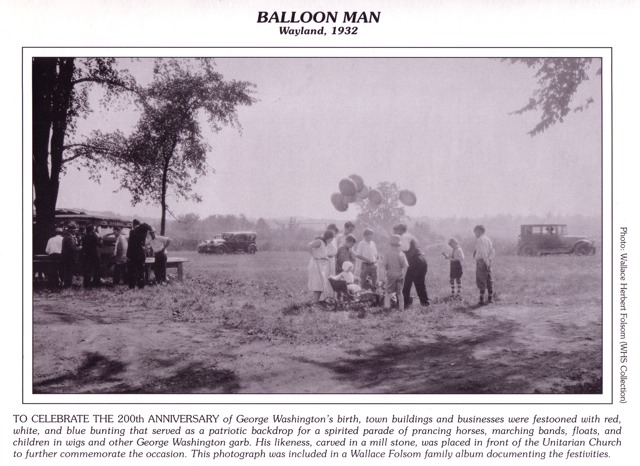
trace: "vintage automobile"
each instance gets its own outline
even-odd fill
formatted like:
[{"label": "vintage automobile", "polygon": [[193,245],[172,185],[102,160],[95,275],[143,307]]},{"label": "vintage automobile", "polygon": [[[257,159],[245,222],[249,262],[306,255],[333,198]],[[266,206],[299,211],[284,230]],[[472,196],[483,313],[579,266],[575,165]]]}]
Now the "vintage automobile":
[{"label": "vintage automobile", "polygon": [[215,254],[236,253],[242,252],[254,255],[257,251],[256,239],[258,235],[254,232],[246,231],[240,231],[238,232],[226,232],[216,236],[199,244],[198,249],[199,253]]},{"label": "vintage automobile", "polygon": [[521,226],[521,231],[518,241],[518,254],[525,256],[532,256],[552,254],[565,254],[586,255],[595,254],[595,247],[593,241],[583,236],[567,235],[567,225],[563,224],[526,224]]}]

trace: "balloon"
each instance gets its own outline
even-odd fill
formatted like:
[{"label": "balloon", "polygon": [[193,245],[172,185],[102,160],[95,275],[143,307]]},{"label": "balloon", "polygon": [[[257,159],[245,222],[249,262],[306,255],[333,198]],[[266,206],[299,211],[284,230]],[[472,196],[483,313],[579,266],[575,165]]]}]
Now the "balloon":
[{"label": "balloon", "polygon": [[336,209],[337,210],[341,212],[343,212],[347,210],[348,206],[347,202],[345,198],[342,194],[338,193],[333,193],[331,196],[331,202]]},{"label": "balloon", "polygon": [[417,203],[417,198],[415,194],[411,191],[407,190],[402,190],[399,194],[399,199],[404,205],[409,206],[413,206]]},{"label": "balloon", "polygon": [[348,210],[348,204],[344,203],[346,204],[336,205],[333,206],[340,212],[344,212]]},{"label": "balloon", "polygon": [[381,204],[383,199],[382,194],[379,190],[375,189],[371,190],[370,189],[369,195],[368,197],[370,202],[374,205],[377,206]]},{"label": "balloon", "polygon": [[344,178],[339,183],[339,190],[342,195],[347,196],[351,196],[356,195],[357,191],[356,183],[352,179]]},{"label": "balloon", "polygon": [[365,185],[361,191],[357,193],[358,200],[360,200],[367,199],[369,194],[369,188],[366,186]]},{"label": "balloon", "polygon": [[351,174],[348,178],[354,181],[356,185],[356,188],[357,192],[361,192],[365,186],[363,178],[356,174]]},{"label": "balloon", "polygon": [[358,196],[359,195],[355,194],[352,196],[344,196],[344,200],[345,199],[347,203],[352,203],[357,201],[358,200]]}]

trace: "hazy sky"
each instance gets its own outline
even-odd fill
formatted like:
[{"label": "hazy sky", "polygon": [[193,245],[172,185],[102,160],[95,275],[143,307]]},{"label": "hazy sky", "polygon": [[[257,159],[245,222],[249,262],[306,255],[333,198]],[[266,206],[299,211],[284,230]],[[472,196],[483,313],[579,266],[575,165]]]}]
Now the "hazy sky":
[{"label": "hazy sky", "polygon": [[[249,217],[319,217],[343,220],[355,217],[357,211],[336,212],[329,200],[340,179],[356,172],[370,185],[389,180],[415,192],[419,203],[406,211],[409,216],[479,216],[503,213],[522,214],[571,214],[600,215],[601,176],[600,79],[592,73],[592,79],[584,84],[575,100],[580,101],[592,96],[596,102],[586,112],[571,114],[564,122],[533,138],[526,133],[538,122],[539,114],[508,115],[525,104],[537,85],[532,69],[492,59],[312,58],[217,59],[217,68],[227,78],[255,82],[257,103],[238,109],[243,133],[229,127],[216,134],[206,133],[212,150],[207,161],[216,172],[201,179],[195,189],[203,198],[203,203],[169,200],[171,210],[177,214],[194,212],[203,217],[213,214],[244,214]],[[132,208],[128,192],[112,193],[119,186],[107,176],[99,186],[91,182],[84,171],[70,167],[62,180],[58,206],[113,211],[123,214],[160,217],[159,207],[141,204]],[[79,125],[79,135],[96,128],[129,130],[136,116],[130,111],[107,111],[99,108]],[[142,77],[148,74],[152,62],[149,58],[131,66]]]}]

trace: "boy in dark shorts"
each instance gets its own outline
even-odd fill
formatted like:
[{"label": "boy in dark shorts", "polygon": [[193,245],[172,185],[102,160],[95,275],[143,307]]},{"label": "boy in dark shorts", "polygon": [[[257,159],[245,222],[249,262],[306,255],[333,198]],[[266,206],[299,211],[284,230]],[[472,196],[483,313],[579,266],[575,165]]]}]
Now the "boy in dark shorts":
[{"label": "boy in dark shorts", "polygon": [[[458,242],[455,238],[451,238],[448,243],[452,250],[450,254],[443,253],[445,258],[450,261],[450,275],[451,297],[460,297],[461,293],[461,278],[463,274],[462,263],[464,259],[464,253]],[[456,291],[456,284],[457,286],[457,294]]]},{"label": "boy in dark shorts", "polygon": [[399,310],[404,312],[404,300],[402,294],[405,278],[409,265],[406,257],[401,248],[401,239],[400,235],[394,234],[390,236],[390,250],[384,256],[382,260],[381,267],[385,272],[386,276],[386,281],[384,301],[384,309],[390,309],[391,296],[394,292],[397,298]]},{"label": "boy in dark shorts", "polygon": [[488,293],[486,304],[491,304],[493,301],[493,285],[491,271],[492,261],[495,255],[495,252],[491,240],[485,234],[485,228],[481,225],[477,225],[474,229],[474,233],[477,239],[475,250],[473,256],[476,261],[476,281],[480,294],[478,305],[482,306],[485,305],[484,295],[486,290]]}]

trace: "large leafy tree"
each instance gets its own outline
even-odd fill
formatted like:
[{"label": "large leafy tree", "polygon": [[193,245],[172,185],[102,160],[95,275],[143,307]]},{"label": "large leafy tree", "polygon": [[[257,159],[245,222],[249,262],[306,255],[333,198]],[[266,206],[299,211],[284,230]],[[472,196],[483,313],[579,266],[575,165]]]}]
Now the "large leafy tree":
[{"label": "large leafy tree", "polygon": [[240,105],[250,105],[255,101],[252,95],[254,85],[248,82],[224,80],[222,75],[215,71],[213,59],[204,58],[200,59],[156,59],[154,66],[152,82],[146,87],[138,89],[141,116],[131,135],[126,137],[120,132],[105,134],[96,131],[86,145],[78,149],[79,153],[86,152],[94,155],[83,159],[97,177],[103,164],[95,164],[97,153],[111,162],[112,173],[120,182],[121,188],[131,192],[133,205],[143,202],[159,205],[161,209],[161,235],[165,232],[166,214],[169,209],[168,199],[171,194],[176,198],[200,200],[200,196],[192,191],[194,183],[208,171],[207,157],[210,147],[203,137],[201,123],[205,121],[214,132],[220,131],[223,126],[240,127],[236,109]]},{"label": "large leafy tree", "polygon": [[[554,124],[562,122],[571,113],[585,110],[594,101],[592,97],[578,103],[574,102],[574,97],[582,83],[588,80],[590,73],[594,71],[596,75],[601,75],[600,61],[592,58],[552,57],[545,58],[512,58],[506,59],[512,63],[519,63],[535,69],[538,86],[534,91],[527,104],[512,113],[519,114],[532,111],[540,112],[540,120],[529,133],[532,136],[541,133]],[[597,69],[592,69],[597,62]]]},{"label": "large leafy tree", "polygon": [[393,226],[406,220],[405,210],[402,206],[399,199],[399,194],[400,190],[396,184],[392,182],[381,182],[376,187],[382,194],[382,202],[376,206],[366,199],[358,201],[356,204],[359,211],[357,218],[357,223],[372,228],[384,236],[392,230]]},{"label": "large leafy tree", "polygon": [[61,177],[66,164],[80,155],[68,152],[74,144],[69,143],[75,134],[77,118],[87,114],[90,110],[88,103],[88,92],[91,84],[101,84],[106,90],[105,98],[109,99],[125,90],[133,90],[133,80],[126,70],[116,70],[114,58],[35,57],[32,61],[32,151],[33,187],[35,214],[34,237],[34,252],[43,251],[47,240],[53,233],[55,218],[55,212]]}]

